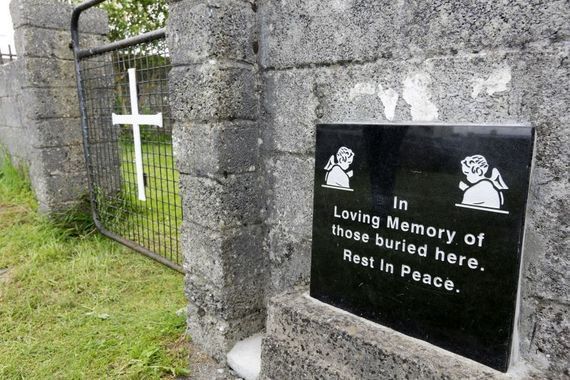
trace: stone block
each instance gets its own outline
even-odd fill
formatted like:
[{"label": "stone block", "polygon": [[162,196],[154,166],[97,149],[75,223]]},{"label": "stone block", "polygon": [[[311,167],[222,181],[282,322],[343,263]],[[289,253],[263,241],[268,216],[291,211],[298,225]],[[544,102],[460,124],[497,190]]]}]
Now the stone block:
[{"label": "stone block", "polygon": [[[15,29],[25,26],[31,26],[39,28],[64,30],[69,32],[73,6],[61,2],[41,0],[13,0],[10,5],[10,11],[13,24]],[[92,8],[81,15],[79,24],[81,33],[104,34],[108,33],[108,22],[106,12],[100,9]]]},{"label": "stone block", "polygon": [[255,72],[252,67],[240,65],[225,65],[211,59],[207,64],[182,67],[175,67],[171,70],[169,79],[170,89],[170,98],[173,116],[174,120],[179,122],[196,121],[214,121],[238,119],[247,120],[256,120],[258,116],[258,109],[257,98],[255,90],[256,86]]},{"label": "stone block", "polygon": [[11,155],[12,159],[16,159],[22,162],[27,166],[29,166],[32,148],[26,141],[22,141],[21,136],[26,134],[28,131],[20,126],[16,127],[0,127],[0,142],[1,148],[6,150]]},{"label": "stone block", "polygon": [[32,167],[30,173],[32,183],[32,187],[39,204],[39,209],[41,213],[51,214],[63,211],[86,195],[88,191],[87,182],[87,177],[84,172],[78,173],[67,173],[63,176],[59,175],[55,176],[38,175],[34,168],[34,161],[32,161]]},{"label": "stone block", "polygon": [[311,249],[311,238],[304,237],[293,233],[287,232],[285,228],[274,226],[270,228],[266,242],[266,248],[269,254],[270,266],[271,270],[266,297],[266,299],[296,286],[308,284],[310,277]]},{"label": "stone block", "polygon": [[314,152],[315,139],[315,125],[319,120],[317,113],[319,105],[319,100],[316,93],[316,73],[306,70],[297,70],[290,72],[269,72],[264,77],[264,84],[262,96],[262,118],[264,127],[263,134],[263,142],[262,149],[268,151],[278,151],[300,153]]},{"label": "stone block", "polygon": [[409,107],[403,97],[404,81],[408,72],[412,71],[410,63],[392,60],[382,60],[378,62],[351,66],[347,68],[333,67],[319,70],[320,74],[316,88],[316,92],[319,96],[319,122],[331,123],[344,122],[381,121],[410,120]]},{"label": "stone block", "polygon": [[566,173],[567,167],[570,163],[570,155],[568,151],[568,144],[570,137],[570,117],[568,113],[568,105],[570,101],[570,88],[566,85],[570,77],[570,44],[566,42],[552,45],[548,48],[539,48],[530,50],[520,55],[526,72],[521,84],[526,92],[522,112],[527,115],[532,123],[537,126],[537,164],[541,167],[547,169],[552,176],[558,177]]},{"label": "stone block", "polygon": [[259,132],[257,123],[246,121],[210,123],[205,124],[197,123],[178,123],[173,129],[173,143],[177,166],[179,171],[187,174],[204,175],[235,174],[255,171],[258,167],[259,151]]},{"label": "stone block", "polygon": [[352,61],[359,62],[371,60],[388,55],[399,48],[401,36],[399,18],[404,2],[384,1],[338,1],[334,0],[316,1],[306,1],[297,0],[288,2],[278,1],[267,1],[262,3],[259,8],[261,24],[260,51],[260,62],[263,67],[280,68],[304,65]]},{"label": "stone block", "polygon": [[[254,301],[248,305],[247,301],[241,297],[234,302],[229,300],[229,294],[226,298],[220,299],[207,293],[203,295],[201,294],[193,297],[195,298],[189,298],[189,303],[198,311],[198,315],[207,315],[212,317],[216,320],[218,324],[224,325],[244,319],[252,321],[256,318],[255,325],[259,328],[257,331],[263,328],[263,321],[265,308]],[[197,275],[192,275],[186,284],[186,296],[190,295],[189,291],[200,292],[207,291],[208,287],[202,286],[203,284],[197,281]],[[246,330],[248,332],[241,337],[245,337],[256,332],[255,330],[251,330],[248,326],[240,326],[237,323],[234,328]],[[225,331],[211,331],[207,334],[212,334],[217,335]],[[240,332],[235,331],[226,333],[221,335],[231,334],[240,335]],[[231,294],[235,295],[239,295],[238,289],[234,288]]]},{"label": "stone block", "polygon": [[268,214],[267,222],[270,226],[277,225],[287,233],[293,233],[305,237],[309,237],[312,229],[312,217],[314,174],[314,156],[299,156],[287,154],[279,154],[265,162],[265,177],[271,181],[269,187],[271,194],[271,202],[268,206]]},{"label": "stone block", "polygon": [[72,86],[67,88],[27,88],[22,90],[22,100],[24,116],[28,119],[34,120],[54,118],[79,118],[79,107],[77,97],[77,90]]},{"label": "stone block", "polygon": [[168,30],[168,43],[171,48],[173,65],[203,62],[208,59],[226,59],[252,63],[256,63],[257,38],[256,33],[255,12],[251,4],[241,1],[230,1],[210,0],[206,2],[185,1],[177,2],[172,4],[169,11]]},{"label": "stone block", "polygon": [[[54,59],[73,60],[73,52],[70,46],[71,39],[69,31],[65,30],[42,29],[33,27],[23,26],[16,31],[14,36],[17,53],[20,59],[29,57]],[[80,37],[80,44],[82,48],[100,46],[106,42],[106,38],[102,36],[85,34]]]},{"label": "stone block", "polygon": [[[566,133],[564,108],[569,99],[568,90],[564,85],[568,79],[567,59],[569,46],[563,44],[558,47],[525,52],[511,51],[471,54],[462,54],[409,61],[387,60],[338,69],[334,67],[308,70],[298,76],[315,78],[321,116],[319,122],[370,121],[436,121],[470,123],[532,123],[539,126],[539,140],[543,133],[557,140],[539,145],[557,150],[549,157],[549,162],[558,162],[563,155],[561,151]],[[267,87],[268,97],[283,90],[270,79]],[[270,73],[275,78],[294,74]],[[274,113],[285,119],[285,113]]]},{"label": "stone block", "polygon": [[437,120],[449,122],[478,123],[528,123],[528,118],[520,113],[522,97],[520,82],[525,77],[525,71],[521,68],[519,56],[500,53],[485,54],[463,55],[448,59],[444,58],[427,59],[419,70],[429,75],[430,83],[431,100],[437,109]]},{"label": "stone block", "polygon": [[21,96],[15,94],[12,96],[0,97],[0,125],[3,125],[5,127],[11,127],[20,128],[22,124],[21,105]]},{"label": "stone block", "polygon": [[81,122],[79,118],[61,118],[59,119],[51,119],[28,121],[26,122],[33,124],[33,128],[35,131],[36,138],[34,144],[36,148],[67,146],[77,146],[82,144]]},{"label": "stone block", "polygon": [[[226,229],[222,231],[217,231],[189,222],[184,222],[181,232],[181,244],[185,257],[184,267],[188,273],[204,277],[210,284],[221,299],[225,293],[229,295],[237,290],[240,294],[235,296],[245,300],[249,299],[250,304],[262,307],[263,284],[266,273],[266,259],[262,251],[263,230],[261,225],[255,225],[244,227]],[[197,294],[190,293],[191,298],[195,298]]]},{"label": "stone block", "polygon": [[[332,378],[343,379],[376,379],[380,377],[395,379],[511,379],[512,377],[496,371],[475,362],[416,339],[408,337],[395,331],[317,301],[300,292],[296,292],[275,297],[268,306],[267,337],[262,349],[262,379],[280,379],[283,373],[311,373],[315,369],[304,367],[308,362],[319,368],[326,368],[327,372]],[[290,355],[298,357],[300,361],[288,359]]]},{"label": "stone block", "polygon": [[264,326],[263,312],[253,314],[234,320],[227,320],[221,319],[212,314],[206,314],[204,310],[197,307],[190,302],[188,309],[187,325],[189,334],[193,337],[191,342],[221,363],[225,362],[227,354],[235,343],[248,337],[262,330]]},{"label": "stone block", "polygon": [[319,121],[328,123],[369,121],[376,122],[408,121],[429,122],[439,121],[467,123],[508,123],[529,121],[520,114],[522,91],[519,84],[526,74],[520,64],[521,56],[498,53],[496,54],[474,54],[422,59],[410,61],[386,60],[339,69],[333,67],[319,70],[311,76],[318,78],[316,86],[319,97],[320,116]]},{"label": "stone block", "polygon": [[59,87],[75,88],[76,80],[74,61],[65,60],[42,58],[29,58],[21,59],[23,68],[21,72],[22,74],[22,79],[21,83],[22,87],[30,87],[45,88],[50,87],[54,88]]},{"label": "stone block", "polygon": [[42,175],[50,177],[64,177],[70,173],[85,173],[85,165],[82,145],[72,145],[70,146],[51,147],[49,148],[35,149],[35,155],[34,160],[38,160],[38,163],[33,166],[37,169],[32,172],[38,175]]},{"label": "stone block", "polygon": [[548,300],[527,298],[523,302],[532,309],[529,314],[523,313],[523,320],[530,326],[526,329],[532,333],[521,337],[521,353],[524,358],[534,364],[543,373],[554,379],[565,379],[570,375],[570,310],[566,305]]},{"label": "stone block", "polygon": [[3,83],[0,87],[0,98],[14,96],[20,92],[21,87],[19,79],[21,75],[22,60],[16,60],[7,64],[0,66],[0,83]]},{"label": "stone block", "polygon": [[533,186],[529,198],[529,207],[525,240],[525,250],[528,254],[527,260],[528,266],[525,272],[526,276],[524,285],[530,295],[544,299],[558,300],[563,303],[568,303],[570,291],[570,280],[567,275],[570,270],[570,262],[564,258],[566,254],[570,249],[570,242],[567,237],[570,233],[570,227],[567,216],[570,210],[570,199],[561,195],[570,192],[570,184],[562,178],[547,180],[543,174],[548,171],[537,167],[534,182],[542,181],[542,184]]},{"label": "stone block", "polygon": [[[246,281],[242,281],[243,289],[237,286],[231,286],[222,290],[219,284],[213,283],[207,274],[200,274],[197,270],[186,275],[185,292],[190,302],[206,312],[213,315],[222,320],[227,320],[238,319],[250,314],[255,313],[261,315],[264,308],[262,295],[259,290],[260,282],[247,283]],[[254,288],[256,284],[259,288]]]},{"label": "stone block", "polygon": [[[271,336],[263,337],[262,350],[271,354],[263,354],[261,380],[294,379],[315,379],[338,380],[351,378],[349,374],[343,373],[338,368],[332,367],[324,361],[308,355],[304,352],[299,353],[293,350],[284,342]],[[266,356],[271,362],[269,363],[265,361]]]},{"label": "stone block", "polygon": [[522,47],[533,43],[564,41],[570,34],[570,29],[566,21],[570,15],[566,0],[554,0],[547,3],[518,0],[512,2],[480,1],[475,3],[468,0],[457,1],[445,0],[430,2],[411,0],[396,2],[381,1],[373,2],[328,0],[319,2],[297,1],[287,2],[267,1],[260,6],[261,21],[260,60],[262,66],[268,68],[283,68],[314,65],[355,62],[370,62],[385,58],[402,58],[454,54],[460,51],[476,52],[488,49]]},{"label": "stone block", "polygon": [[521,47],[537,41],[555,41],[567,39],[570,34],[570,28],[567,21],[570,16],[570,8],[565,0],[556,0],[545,2],[538,2],[522,0],[503,2],[488,0],[474,2],[467,0],[442,0],[434,2],[418,1],[411,0],[402,3],[401,21],[406,36],[403,40],[412,52],[422,51],[429,55],[440,53],[455,52],[459,50],[478,51],[487,49]]},{"label": "stone block", "polygon": [[[263,338],[262,348],[264,353],[262,364],[262,373],[259,379],[266,380],[289,379],[318,379],[337,380],[351,378],[347,375],[342,373],[339,369],[332,367],[327,363],[321,360],[311,357],[304,352],[300,353],[294,351],[284,342],[271,336],[267,336]],[[272,361],[267,363],[265,358]]]},{"label": "stone block", "polygon": [[246,226],[261,223],[260,212],[262,205],[261,188],[258,173],[250,173],[211,177],[198,177],[187,175],[180,175],[180,183],[185,219],[206,227],[216,230],[233,227]]},{"label": "stone block", "polygon": [[[87,179],[81,143],[81,134],[73,58],[70,46],[70,19],[73,6],[50,1],[34,0],[16,0],[11,3],[11,11],[15,29],[16,48],[19,58],[8,71],[10,78],[2,83],[0,106],[7,118],[2,122],[11,126],[2,137],[2,142],[9,145],[10,154],[24,158],[30,165],[30,177],[41,211],[49,213],[62,211],[72,205],[87,192]],[[82,43],[98,45],[105,41],[104,34],[108,31],[106,14],[99,10],[90,10],[81,17]]]}]

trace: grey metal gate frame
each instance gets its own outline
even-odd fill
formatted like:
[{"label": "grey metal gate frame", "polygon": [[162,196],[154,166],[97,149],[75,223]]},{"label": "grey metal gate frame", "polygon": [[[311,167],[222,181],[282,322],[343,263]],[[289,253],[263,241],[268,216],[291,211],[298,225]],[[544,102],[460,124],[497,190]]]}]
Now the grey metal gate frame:
[{"label": "grey metal gate frame", "polygon": [[[176,260],[169,259],[144,246],[140,242],[134,241],[108,229],[100,219],[97,196],[91,165],[92,156],[89,147],[90,143],[89,138],[90,129],[84,83],[82,75],[81,61],[88,58],[150,42],[165,38],[166,32],[164,28],[142,34],[137,36],[91,48],[82,49],[80,45],[79,20],[81,13],[100,4],[106,0],[88,0],[74,8],[71,19],[71,26],[72,48],[74,53],[76,77],[76,82],[80,107],[81,122],[84,156],[87,168],[88,180],[88,187],[93,219],[97,229],[101,234],[126,246],[179,272],[184,272],[180,262],[180,256],[178,252],[178,231],[176,231]],[[175,229],[179,228],[178,221],[175,222]],[[145,187],[146,185],[146,173],[145,175]],[[175,188],[172,192],[178,192]]]}]

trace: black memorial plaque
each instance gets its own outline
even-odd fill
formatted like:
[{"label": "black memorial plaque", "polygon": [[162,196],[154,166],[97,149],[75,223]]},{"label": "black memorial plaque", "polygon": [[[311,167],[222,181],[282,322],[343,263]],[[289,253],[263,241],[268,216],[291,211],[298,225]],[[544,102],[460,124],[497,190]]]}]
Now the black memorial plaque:
[{"label": "black memorial plaque", "polygon": [[391,125],[348,125],[317,125],[311,282],[310,296],[335,306],[503,371],[508,368],[514,324],[526,204],[535,133],[531,127],[517,126]]}]

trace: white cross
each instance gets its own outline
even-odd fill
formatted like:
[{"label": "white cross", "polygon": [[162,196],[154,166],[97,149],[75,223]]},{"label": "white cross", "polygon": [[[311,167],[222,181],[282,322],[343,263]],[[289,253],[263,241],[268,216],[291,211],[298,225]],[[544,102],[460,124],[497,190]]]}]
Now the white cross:
[{"label": "white cross", "polygon": [[136,173],[138,192],[138,199],[142,201],[146,201],[144,181],[142,154],[140,131],[140,125],[152,125],[160,127],[163,127],[163,123],[162,112],[155,115],[140,115],[138,107],[138,97],[136,83],[136,69],[131,67],[128,71],[131,108],[132,115],[118,115],[114,113],[112,115],[112,125],[129,124],[133,126],[133,133],[135,152],[135,159]]}]

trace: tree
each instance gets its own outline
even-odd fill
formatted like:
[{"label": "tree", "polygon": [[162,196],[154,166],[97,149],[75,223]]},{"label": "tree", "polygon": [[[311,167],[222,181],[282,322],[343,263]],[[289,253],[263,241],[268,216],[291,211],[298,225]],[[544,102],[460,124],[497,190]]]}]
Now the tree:
[{"label": "tree", "polygon": [[[115,41],[134,36],[164,27],[168,16],[168,9],[167,0],[106,0],[98,6],[108,13],[110,33],[108,37],[110,41]],[[63,2],[77,4],[81,3],[84,0],[58,0]]]},{"label": "tree", "polygon": [[112,41],[120,40],[125,38],[134,36],[157,29],[164,27],[168,14],[168,8],[166,0],[108,0],[99,5],[108,13],[110,30],[109,39]]}]

